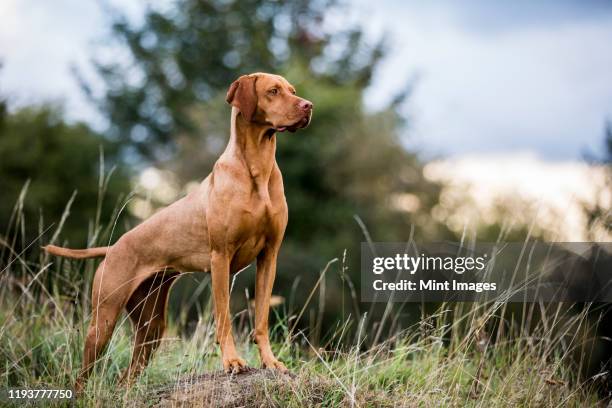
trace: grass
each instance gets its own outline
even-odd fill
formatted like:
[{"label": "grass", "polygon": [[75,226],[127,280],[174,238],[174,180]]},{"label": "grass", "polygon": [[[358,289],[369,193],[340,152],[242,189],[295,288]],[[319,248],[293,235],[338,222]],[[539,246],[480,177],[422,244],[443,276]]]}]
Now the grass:
[{"label": "grass", "polygon": [[[263,376],[238,391],[241,404],[248,406],[302,407],[307,406],[514,406],[582,406],[598,403],[598,395],[591,387],[582,384],[559,345],[563,337],[549,328],[538,336],[518,337],[503,341],[492,341],[492,333],[486,332],[487,320],[495,315],[496,305],[464,305],[463,318],[449,322],[450,309],[423,319],[420,324],[372,347],[364,347],[367,337],[364,329],[351,341],[343,334],[344,324],[330,337],[335,347],[318,348],[302,333],[292,333],[286,320],[282,320],[273,328],[274,350],[295,376],[282,378]],[[85,324],[81,308],[56,294],[40,293],[34,299],[31,282],[26,285],[10,282],[5,273],[0,298],[0,360],[3,387],[54,388],[71,388],[79,369]],[[116,382],[121,370],[129,364],[131,349],[131,330],[127,320],[123,319],[88,385],[86,392],[76,405],[149,406],[159,402],[164,389],[173,388],[203,373],[219,371],[220,357],[215,341],[210,309],[203,311],[194,333],[186,338],[178,335],[179,321],[171,321],[163,342],[148,368],[131,389],[118,387]],[[252,367],[259,364],[256,346],[247,341],[251,319],[240,319],[244,323],[236,326],[238,347]],[[583,317],[577,316],[573,324],[578,324]],[[241,378],[232,379],[240,385]]]},{"label": "grass", "polygon": [[[129,364],[132,340],[129,319],[123,316],[107,349],[76,406],[151,406],[162,403],[175,404],[177,394],[185,396],[184,402],[197,406],[210,406],[230,395],[228,406],[312,407],[493,406],[582,406],[602,403],[592,381],[585,381],[578,373],[587,353],[584,347],[589,331],[584,329],[590,322],[584,313],[568,313],[569,308],[561,305],[542,314],[537,323],[514,327],[505,318],[505,304],[444,304],[408,330],[395,330],[383,341],[367,313],[356,319],[340,322],[321,346],[318,330],[312,335],[294,330],[307,305],[301,311],[280,313],[272,330],[273,349],[294,375],[280,377],[259,372],[254,375],[228,378],[222,374],[202,377],[202,373],[217,373],[221,366],[219,351],[214,341],[214,328],[210,304],[202,305],[197,325],[190,335],[183,335],[186,322],[184,316],[171,318],[162,344],[148,368],[131,388],[120,387],[116,382],[121,372]],[[27,259],[4,243],[3,256],[11,261],[0,272],[0,379],[2,388],[72,388],[81,364],[83,337],[88,319],[90,286],[94,265],[93,261],[68,262],[41,256],[36,251]],[[234,330],[239,350],[252,366],[259,366],[257,348],[248,340],[253,320],[250,309],[234,310]],[[17,204],[14,225],[23,225]],[[320,278],[308,299],[318,290],[323,299]],[[94,237],[102,232],[97,220],[92,230]],[[387,316],[399,312],[391,304]],[[201,391],[207,387],[211,390],[204,398]],[[66,402],[55,402],[56,406],[71,405]]]}]

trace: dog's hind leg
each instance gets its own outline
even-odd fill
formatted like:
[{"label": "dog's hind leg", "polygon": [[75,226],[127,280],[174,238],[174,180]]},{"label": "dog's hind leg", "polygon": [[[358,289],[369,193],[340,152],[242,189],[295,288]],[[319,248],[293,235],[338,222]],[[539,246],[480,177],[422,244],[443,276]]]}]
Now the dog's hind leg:
[{"label": "dog's hind leg", "polygon": [[133,324],[135,339],[131,362],[129,368],[125,370],[120,381],[130,383],[147,365],[152,355],[159,345],[166,326],[166,316],[167,302],[171,286],[178,276],[178,272],[170,271],[156,273],[142,282],[130,297],[126,305],[126,309]]},{"label": "dog's hind leg", "polygon": [[85,340],[82,369],[76,382],[75,389],[77,393],[81,392],[96,362],[100,357],[112,335],[118,318],[133,288],[136,272],[134,263],[122,257],[109,257],[102,262],[98,268],[95,275],[92,288],[92,314]]}]

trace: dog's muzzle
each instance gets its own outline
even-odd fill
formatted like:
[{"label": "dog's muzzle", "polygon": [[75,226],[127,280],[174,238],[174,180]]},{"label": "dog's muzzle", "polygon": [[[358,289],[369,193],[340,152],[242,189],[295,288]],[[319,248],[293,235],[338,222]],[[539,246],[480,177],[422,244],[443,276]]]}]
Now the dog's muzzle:
[{"label": "dog's muzzle", "polygon": [[304,128],[308,126],[310,122],[312,114],[312,110],[309,113],[305,115],[300,119],[292,125],[276,127],[275,131],[280,132],[288,131],[293,133],[299,129],[300,129]]},{"label": "dog's muzzle", "polygon": [[288,130],[293,133],[299,129],[305,128],[309,125],[311,117],[311,111],[309,114],[304,117],[294,125],[288,127],[287,130]]},{"label": "dog's muzzle", "polygon": [[312,115],[313,108],[313,104],[309,101],[303,99],[298,103],[297,108],[303,112],[303,116],[297,121],[293,124],[287,126],[283,126],[276,128],[276,131],[283,132],[287,130],[293,133],[299,129],[305,128],[309,125]]}]

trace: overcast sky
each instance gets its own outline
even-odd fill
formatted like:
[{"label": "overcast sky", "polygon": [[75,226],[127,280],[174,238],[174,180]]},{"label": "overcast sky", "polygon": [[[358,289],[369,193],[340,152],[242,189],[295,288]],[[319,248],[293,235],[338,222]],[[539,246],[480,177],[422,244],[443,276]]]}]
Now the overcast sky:
[{"label": "overcast sky", "polygon": [[[585,149],[601,147],[604,119],[612,117],[612,1],[528,1],[377,1],[357,0],[354,9],[355,15],[374,33],[390,33],[390,53],[367,96],[367,104],[373,108],[380,106],[400,87],[414,79],[415,91],[404,110],[411,120],[410,136],[412,144],[432,155],[463,155],[469,153],[485,153],[532,152],[545,159],[556,160],[580,159]],[[20,105],[46,100],[60,100],[65,102],[67,114],[72,119],[94,120],[95,112],[81,96],[70,71],[71,64],[85,69],[94,43],[105,35],[105,20],[97,2],[78,0],[1,0],[0,5],[0,57],[5,65],[0,72],[0,93],[8,95],[13,104]],[[136,1],[121,2],[132,6],[132,15],[137,15]]]}]

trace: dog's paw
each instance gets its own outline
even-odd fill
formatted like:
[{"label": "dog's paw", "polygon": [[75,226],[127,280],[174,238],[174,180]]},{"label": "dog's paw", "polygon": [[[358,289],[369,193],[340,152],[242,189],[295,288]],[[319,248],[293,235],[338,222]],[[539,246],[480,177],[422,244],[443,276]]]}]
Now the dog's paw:
[{"label": "dog's paw", "polygon": [[76,397],[78,398],[82,397],[85,393],[85,383],[83,380],[79,379],[78,378],[74,386],[75,394]]},{"label": "dog's paw", "polygon": [[224,372],[232,374],[237,374],[248,371],[249,369],[245,360],[241,358],[236,356],[237,357],[224,358],[223,362]]},{"label": "dog's paw", "polygon": [[287,373],[289,371],[288,370],[284,364],[280,361],[275,358],[271,358],[264,360],[262,363],[263,368],[268,369],[272,369],[277,370],[283,373]]}]

